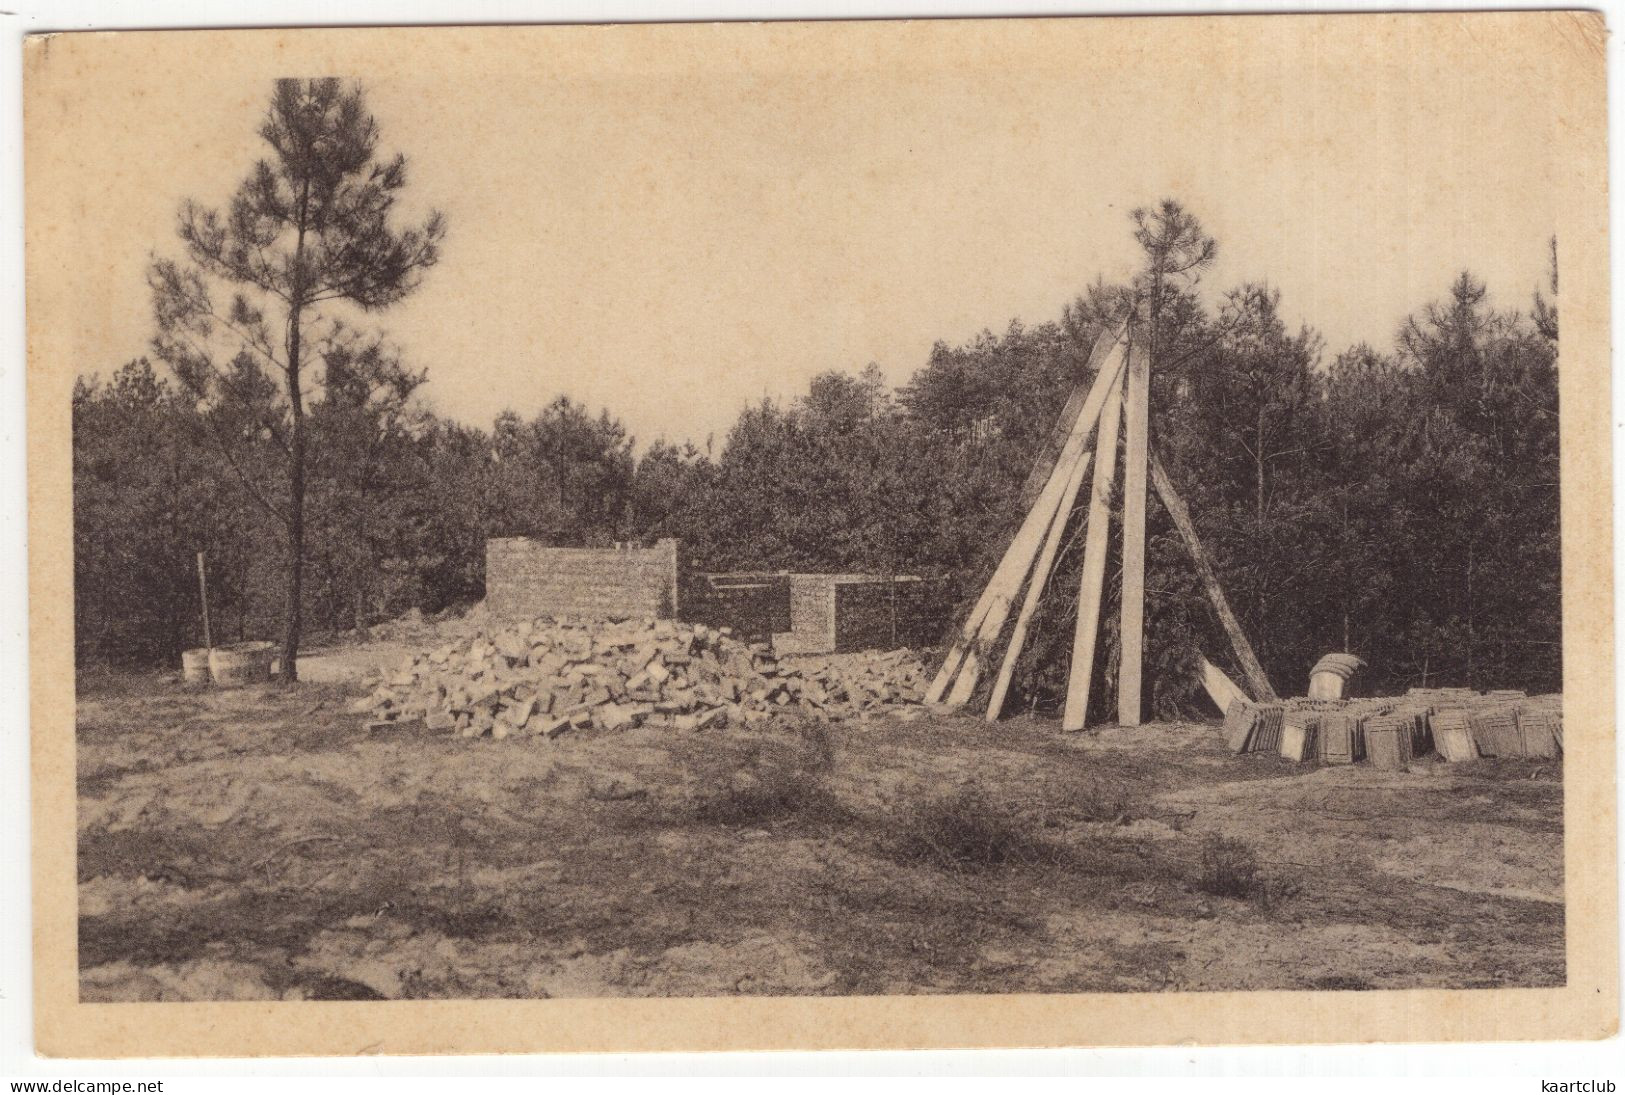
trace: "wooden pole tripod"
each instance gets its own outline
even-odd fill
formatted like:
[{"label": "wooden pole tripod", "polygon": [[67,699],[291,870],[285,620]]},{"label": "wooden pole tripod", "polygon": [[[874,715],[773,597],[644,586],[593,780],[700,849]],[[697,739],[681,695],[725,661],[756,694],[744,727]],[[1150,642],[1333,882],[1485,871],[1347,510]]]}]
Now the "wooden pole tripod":
[{"label": "wooden pole tripod", "polygon": [[[1228,602],[1185,505],[1149,443],[1150,358],[1148,349],[1134,346],[1132,325],[1102,332],[1091,352],[1092,381],[1073,392],[1022,491],[1028,513],[964,624],[926,693],[926,702],[963,706],[977,690],[984,662],[996,651],[1018,596],[1022,602],[990,692],[985,716],[990,723],[1000,717],[1029,628],[1047,584],[1085,477],[1093,464],[1070,674],[1061,728],[1080,731],[1085,726],[1098,638],[1112,499],[1118,462],[1119,425],[1123,425],[1123,560],[1119,626],[1118,723],[1138,726],[1143,714],[1143,688],[1146,525],[1149,488],[1153,488],[1177,529],[1247,681],[1257,699],[1275,699],[1275,693]],[[1239,689],[1215,666],[1203,659],[1204,685],[1222,708]],[[1097,433],[1093,455],[1088,443]]]}]

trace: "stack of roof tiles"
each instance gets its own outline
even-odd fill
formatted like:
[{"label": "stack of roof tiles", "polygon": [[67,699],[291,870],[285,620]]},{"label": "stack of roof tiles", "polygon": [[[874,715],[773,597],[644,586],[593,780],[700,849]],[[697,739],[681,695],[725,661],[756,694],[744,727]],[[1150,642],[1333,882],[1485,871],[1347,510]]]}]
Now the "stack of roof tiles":
[{"label": "stack of roof tiles", "polygon": [[1475,745],[1465,708],[1452,707],[1440,710],[1428,716],[1436,751],[1448,762],[1460,762],[1476,759],[1479,754]]},{"label": "stack of roof tiles", "polygon": [[1232,752],[1245,752],[1257,721],[1257,705],[1238,699],[1232,702],[1226,712],[1224,729],[1227,745]]},{"label": "stack of roof tiles", "polygon": [[1379,768],[1399,770],[1408,767],[1414,759],[1435,752],[1448,763],[1487,757],[1556,757],[1562,752],[1562,696],[1529,697],[1521,691],[1503,690],[1483,694],[1466,688],[1413,688],[1402,698],[1322,699],[1297,697],[1270,704],[1233,703],[1225,715],[1226,742],[1234,752],[1272,752],[1296,761],[1316,760],[1328,764],[1354,764],[1366,759]]},{"label": "stack of roof tiles", "polygon": [[1364,729],[1365,717],[1353,711],[1330,712],[1323,716],[1321,724],[1321,760],[1328,764],[1352,764],[1364,758]]},{"label": "stack of roof tiles", "polygon": [[1230,748],[1235,752],[1278,752],[1281,745],[1283,721],[1287,709],[1281,703],[1250,704],[1239,700],[1232,703],[1226,719],[1226,735]]},{"label": "stack of roof tiles", "polygon": [[1522,755],[1522,741],[1519,733],[1516,709],[1509,706],[1481,706],[1468,709],[1468,722],[1475,744],[1482,755],[1488,757],[1513,757]]},{"label": "stack of roof tiles", "polygon": [[1316,712],[1302,709],[1289,709],[1284,713],[1279,751],[1282,757],[1297,762],[1315,759],[1319,754],[1319,732],[1322,716]]},{"label": "stack of roof tiles", "polygon": [[1367,720],[1364,729],[1364,738],[1368,757],[1376,768],[1388,770],[1403,770],[1408,767],[1414,757],[1415,737],[1415,720],[1408,712],[1375,716]]},{"label": "stack of roof tiles", "polygon": [[1563,739],[1563,722],[1560,696],[1543,696],[1532,699],[1519,708],[1519,729],[1525,756],[1548,758],[1561,755]]}]

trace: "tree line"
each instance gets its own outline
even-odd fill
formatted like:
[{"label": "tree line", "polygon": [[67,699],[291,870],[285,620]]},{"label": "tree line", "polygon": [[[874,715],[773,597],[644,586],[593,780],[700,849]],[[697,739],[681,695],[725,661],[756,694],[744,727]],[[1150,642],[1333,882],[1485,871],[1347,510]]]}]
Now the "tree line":
[{"label": "tree line", "polygon": [[[637,444],[619,420],[562,396],[529,417],[505,412],[486,430],[436,416],[419,390],[428,378],[384,338],[322,312],[323,300],[379,311],[415,287],[445,229],[437,216],[410,230],[391,227],[390,204],[405,180],[405,161],[374,158],[376,131],[358,91],[323,81],[279,83],[263,133],[274,148],[224,214],[183,207],[181,233],[188,260],[154,265],[154,352],[103,379],[86,374],[74,390],[75,627],[80,662],[163,663],[201,639],[194,554],[207,551],[216,632],[231,638],[346,629],[476,601],[482,594],[485,538],[518,534],[578,547],[676,536],[701,570],[865,571],[949,576],[962,602],[974,598],[1020,520],[1020,489],[1102,331],[1129,318],[1152,363],[1152,443],[1191,510],[1231,601],[1278,690],[1297,693],[1321,653],[1346,649],[1365,657],[1377,689],[1436,683],[1556,690],[1561,680],[1555,242],[1550,286],[1522,308],[1494,308],[1482,283],[1466,272],[1400,324],[1391,342],[1327,352],[1316,331],[1286,325],[1276,289],[1252,283],[1215,296],[1200,284],[1218,246],[1175,201],[1137,212],[1130,228],[1146,254],[1142,273],[1125,285],[1091,284],[1055,319],[936,347],[903,388],[890,389],[878,367],[820,374],[800,398],[749,405],[720,442]],[[1168,516],[1151,504],[1147,561],[1147,697],[1158,715],[1190,708],[1198,654],[1227,666],[1227,647]],[[1064,691],[1082,535],[1071,527],[1017,676],[1016,704],[1047,707]],[[1115,612],[1107,605],[1101,658],[1115,660]],[[326,203],[299,212],[305,189]]]}]

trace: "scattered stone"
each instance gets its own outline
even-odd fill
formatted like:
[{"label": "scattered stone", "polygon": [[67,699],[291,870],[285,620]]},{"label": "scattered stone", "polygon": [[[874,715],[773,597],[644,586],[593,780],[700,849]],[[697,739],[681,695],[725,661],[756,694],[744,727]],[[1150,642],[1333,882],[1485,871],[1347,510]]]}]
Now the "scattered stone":
[{"label": "scattered stone", "polygon": [[540,618],[474,634],[467,641],[446,643],[406,660],[372,679],[373,692],[355,705],[356,712],[373,715],[367,729],[399,728],[400,721],[422,719],[427,729],[473,737],[555,736],[591,725],[610,732],[651,724],[687,732],[732,723],[755,723],[778,713],[800,712],[836,719],[889,715],[903,719],[920,718],[926,670],[909,650],[781,661],[766,643],[745,644],[732,638],[729,630],[662,620],[590,621]]}]

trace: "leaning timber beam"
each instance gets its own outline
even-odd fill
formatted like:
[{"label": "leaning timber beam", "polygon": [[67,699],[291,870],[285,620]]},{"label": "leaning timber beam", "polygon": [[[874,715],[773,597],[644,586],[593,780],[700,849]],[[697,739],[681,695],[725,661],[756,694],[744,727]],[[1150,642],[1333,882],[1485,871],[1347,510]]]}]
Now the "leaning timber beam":
[{"label": "leaning timber beam", "polygon": [[925,702],[959,705],[967,702],[979,678],[981,653],[994,642],[1004,627],[1010,608],[1032,568],[1032,564],[1060,502],[1065,485],[1077,461],[1083,459],[1107,392],[1116,388],[1122,365],[1121,355],[1111,355],[1096,376],[1071,429],[1064,449],[1040,496],[1028,513],[927,691]]},{"label": "leaning timber beam", "polygon": [[1123,494],[1123,537],[1120,609],[1120,656],[1118,682],[1118,724],[1133,727],[1141,724],[1142,697],[1149,408],[1149,348],[1137,353],[1131,348],[1126,380]]},{"label": "leaning timber beam", "polygon": [[[1026,510],[1033,506],[1056,466],[1072,427],[1084,404],[1087,391],[1093,391],[1092,386],[1080,383],[1075,388],[1057,419],[1050,436],[1042,447],[1024,484],[1020,498],[1021,509]],[[1124,329],[1120,324],[1103,330],[1098,336],[1091,350],[1085,375],[1098,378],[1109,355],[1120,339]]]},{"label": "leaning timber beam", "polygon": [[1083,459],[1076,464],[1063,493],[1061,503],[1052,521],[1041,552],[1029,581],[1025,598],[1007,647],[986,711],[985,720],[992,723],[1000,717],[1017,662],[1024,646],[1028,630],[1048,580],[1077,496],[1089,467],[1090,454],[1085,453]]},{"label": "leaning timber beam", "polygon": [[1234,702],[1247,700],[1245,693],[1220,669],[1204,657],[1200,657],[1201,673],[1203,687],[1221,714],[1227,713]]},{"label": "leaning timber beam", "polygon": [[1122,389],[1114,387],[1102,414],[1098,436],[1079,595],[1079,602],[1068,688],[1063,711],[1062,729],[1068,731],[1082,730],[1085,725],[1099,627],[1110,518],[1110,503],[1117,466],[1116,454],[1121,418]]},{"label": "leaning timber beam", "polygon": [[1156,455],[1151,453],[1151,474],[1156,491],[1182,538],[1208,596],[1229,639],[1238,662],[1256,697],[1261,701],[1278,698],[1230,606],[1199,538],[1188,511]]},{"label": "leaning timber beam", "polygon": [[977,630],[947,693],[946,702],[952,706],[961,706],[970,700],[980,679],[982,668],[982,656],[996,644],[1023,583],[1033,575],[1034,556],[1041,550],[1042,538],[1058,514],[1066,486],[1076,465],[1089,459],[1087,444],[1101,417],[1109,395],[1119,390],[1124,357],[1118,342],[1119,351],[1110,355],[1095,378],[1062,454],[1039,501],[1029,514],[1029,521],[1045,514],[1041,523],[1031,526],[1024,524],[1022,535],[1031,534],[1031,540],[1020,538],[1022,552],[1019,569],[1012,569],[998,590]]},{"label": "leaning timber beam", "polygon": [[1052,518],[1059,502],[1060,490],[1079,455],[1069,446],[1069,452],[1052,472],[1051,480],[1037,504],[1029,510],[950,648],[924,697],[927,703],[942,702],[962,675],[967,664],[975,659],[977,646],[985,642],[983,635],[990,615],[995,614],[1001,601],[1013,597],[1031,563],[1033,554],[1039,547],[1038,539]]}]

